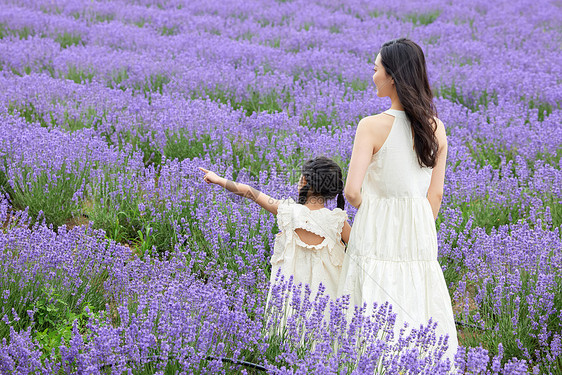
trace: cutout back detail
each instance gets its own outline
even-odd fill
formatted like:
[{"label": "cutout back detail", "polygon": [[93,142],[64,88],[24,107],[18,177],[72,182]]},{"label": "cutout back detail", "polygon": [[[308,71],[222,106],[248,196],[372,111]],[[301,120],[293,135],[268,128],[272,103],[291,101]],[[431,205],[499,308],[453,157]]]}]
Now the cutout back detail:
[{"label": "cutout back detail", "polygon": [[325,237],[323,237],[319,235],[309,231],[302,228],[295,228],[294,231],[298,238],[304,243],[308,245],[312,245],[312,246],[321,244],[325,241]]}]

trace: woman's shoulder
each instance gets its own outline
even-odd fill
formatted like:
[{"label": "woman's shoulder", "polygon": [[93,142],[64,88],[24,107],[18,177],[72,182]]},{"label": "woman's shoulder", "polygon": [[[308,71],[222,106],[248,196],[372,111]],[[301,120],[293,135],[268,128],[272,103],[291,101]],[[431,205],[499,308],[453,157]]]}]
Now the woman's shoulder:
[{"label": "woman's shoulder", "polygon": [[447,137],[444,123],[437,117],[436,116],[432,119],[434,119],[435,130],[435,134],[440,144],[446,143]]},{"label": "woman's shoulder", "polygon": [[358,126],[358,130],[363,129],[371,133],[375,133],[388,130],[393,124],[394,120],[393,116],[383,112],[383,113],[372,115],[362,118],[359,122]]},{"label": "woman's shoulder", "polygon": [[388,119],[393,120],[393,116],[385,112],[380,112],[382,113],[367,116],[362,118],[359,122],[360,126],[362,124],[375,124],[384,123],[390,120]]},{"label": "woman's shoulder", "polygon": [[434,125],[438,130],[440,127],[444,127],[444,124],[441,119],[436,116],[433,117]]}]

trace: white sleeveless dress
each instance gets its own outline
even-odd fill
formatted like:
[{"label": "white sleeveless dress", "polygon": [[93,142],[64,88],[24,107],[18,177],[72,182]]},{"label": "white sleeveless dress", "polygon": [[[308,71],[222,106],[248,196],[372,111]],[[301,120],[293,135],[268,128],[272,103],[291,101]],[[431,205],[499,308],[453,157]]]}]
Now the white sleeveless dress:
[{"label": "white sleeveless dress", "polygon": [[[331,210],[327,208],[312,210],[305,206],[297,203],[290,198],[281,202],[278,208],[277,221],[280,232],[275,239],[274,250],[271,260],[271,282],[274,283],[278,270],[287,279],[292,275],[294,284],[308,284],[312,291],[311,298],[314,299],[321,282],[326,289],[324,293],[335,299],[337,297],[337,293],[345,251],[345,247],[341,241],[341,232],[344,224],[348,217],[345,211],[338,208]],[[302,241],[294,230],[301,228],[325,238],[322,243],[315,245],[310,245]]]},{"label": "white sleeveless dress", "polygon": [[395,117],[392,127],[384,144],[372,158],[364,179],[361,190],[362,203],[355,216],[343,265],[342,274],[338,295],[350,295],[351,311],[354,305],[362,306],[366,302],[369,310],[375,301],[380,305],[388,300],[397,316],[395,330],[395,338],[404,322],[408,322],[409,326],[418,328],[420,324],[426,325],[430,318],[438,322],[437,335],[449,334],[447,357],[452,360],[458,348],[457,335],[451,301],[441,267],[437,260],[437,241],[435,223],[430,203],[426,197],[433,169],[420,167],[413,145],[411,125],[404,111],[388,110],[384,113]]}]

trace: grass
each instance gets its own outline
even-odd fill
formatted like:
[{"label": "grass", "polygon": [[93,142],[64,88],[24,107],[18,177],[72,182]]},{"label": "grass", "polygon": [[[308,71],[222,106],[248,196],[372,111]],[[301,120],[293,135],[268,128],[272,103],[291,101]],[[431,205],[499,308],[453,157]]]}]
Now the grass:
[{"label": "grass", "polygon": [[75,131],[86,128],[93,128],[97,131],[97,126],[98,114],[96,108],[89,106],[82,111],[78,117],[71,116],[67,109],[64,114],[64,123],[58,125],[70,131]]},{"label": "grass", "polygon": [[503,165],[511,161],[515,161],[516,157],[518,154],[516,150],[506,148],[506,147],[496,145],[488,143],[483,140],[477,138],[474,142],[470,142],[466,144],[470,151],[472,157],[477,163],[481,167],[488,165],[492,166],[494,169],[498,169]]},{"label": "grass", "polygon": [[44,114],[40,113],[31,102],[27,103],[19,103],[11,102],[8,107],[8,113],[16,115],[16,114],[24,118],[27,122],[32,123],[36,122],[40,123],[42,127],[47,127],[53,124],[52,118],[47,121]]},{"label": "grass", "polygon": [[[108,277],[108,272],[104,268],[93,271],[87,260],[81,266],[74,284],[69,284],[64,281],[68,278],[67,270],[36,267],[36,263],[42,262],[43,258],[29,260],[24,264],[19,264],[17,269],[12,267],[9,259],[19,258],[21,249],[8,245],[3,249],[4,259],[3,271],[11,276],[0,280],[0,287],[3,292],[3,305],[8,313],[6,317],[11,321],[8,325],[4,320],[0,321],[0,339],[9,339],[11,326],[17,331],[22,331],[32,327],[32,337],[42,351],[42,358],[55,358],[62,362],[60,347],[63,343],[68,343],[73,334],[74,326],[86,337],[88,332],[87,323],[91,317],[99,317],[105,308],[107,300],[103,292],[103,286]],[[26,272],[36,274],[32,279],[27,276]]]},{"label": "grass", "polygon": [[171,160],[178,159],[178,160],[191,159],[195,157],[203,157],[211,149],[213,142],[211,136],[208,134],[197,134],[194,132],[189,132],[181,130],[177,133],[168,133],[166,143],[164,147],[163,154],[166,158]]},{"label": "grass", "polygon": [[242,33],[233,39],[238,41],[243,40],[251,41],[254,36],[256,35],[251,32],[247,31],[243,33]]},{"label": "grass", "polygon": [[128,88],[126,85],[127,80],[128,81],[129,77],[127,68],[121,68],[121,69],[114,71],[110,76],[110,78],[107,83],[107,86],[113,89],[120,89],[124,91]]},{"label": "grass", "polygon": [[[3,299],[3,307],[10,312],[12,320],[11,326],[19,332],[33,326],[33,336],[42,348],[44,357],[50,356],[52,352],[60,358],[59,347],[64,339],[67,343],[72,334],[72,328],[76,324],[82,332],[86,329],[86,324],[90,315],[96,316],[101,311],[105,310],[106,299],[101,291],[108,274],[103,270],[97,274],[93,274],[88,264],[84,264],[78,276],[79,286],[73,290],[64,284],[64,280],[67,276],[63,270],[52,271],[49,275],[38,274],[30,280],[22,275],[20,271],[10,268],[6,262],[2,266],[2,273],[12,275],[0,281],[0,286],[4,292],[4,297],[9,292],[8,297]],[[0,325],[0,338],[5,339],[9,338],[9,326],[1,320]],[[3,251],[17,258],[19,250],[7,247]],[[33,261],[26,265],[31,273],[34,266]],[[33,319],[27,311],[33,311]],[[17,314],[18,318],[14,319]]]},{"label": "grass", "polygon": [[70,66],[69,66],[65,76],[65,78],[69,79],[79,84],[86,83],[86,82],[91,83],[95,74],[94,72],[83,70],[72,65]]},{"label": "grass", "polygon": [[161,31],[161,35],[166,36],[171,36],[176,35],[179,33],[179,29],[176,25],[170,27],[164,26],[163,26]]},{"label": "grass", "polygon": [[349,82],[348,85],[353,91],[364,91],[371,85],[371,81],[361,80],[363,79],[356,78]]},{"label": "grass", "polygon": [[[466,271],[466,268],[463,263],[463,259],[458,259],[448,256],[442,256],[440,255],[438,260],[441,266],[446,268],[443,271],[444,278],[447,286],[449,287],[449,291],[451,298],[453,298],[453,294],[455,290],[455,286],[462,280],[463,275]],[[454,288],[450,288],[451,284]]]},{"label": "grass", "polygon": [[166,84],[170,82],[170,77],[164,74],[156,73],[158,74],[152,74],[145,78],[144,82],[138,82],[132,85],[133,91],[142,93],[149,99],[149,103],[151,103],[152,92],[163,94],[163,89]]},{"label": "grass", "polygon": [[10,31],[4,24],[0,23],[0,39],[2,39],[9,34]]},{"label": "grass", "polygon": [[270,40],[266,43],[271,47],[276,48],[280,48],[281,42],[281,38],[279,37],[277,37]]},{"label": "grass", "polygon": [[332,126],[332,117],[327,114],[328,113],[322,112],[317,112],[312,109],[305,111],[302,115],[300,122],[301,126],[317,129],[324,128],[327,130],[333,131],[334,129]]},{"label": "grass", "polygon": [[106,117],[106,111],[100,115],[98,113],[95,107],[89,106],[85,108],[77,115],[71,115],[71,113],[68,109],[64,111],[64,118],[62,122],[57,122],[55,118],[51,112],[43,113],[38,111],[32,102],[22,103],[18,103],[12,102],[8,107],[8,113],[20,116],[30,123],[36,122],[47,128],[56,127],[67,130],[71,132],[86,128],[92,128],[96,130],[100,118]]},{"label": "grass", "polygon": [[300,27],[300,30],[309,31],[312,26],[314,26],[315,25],[311,22],[307,22],[303,23]]},{"label": "grass", "polygon": [[145,20],[147,19],[141,18],[138,20],[133,22],[134,25],[140,28],[144,27],[147,21]]},{"label": "grass", "polygon": [[474,112],[478,111],[482,107],[486,108],[489,103],[497,103],[497,93],[493,92],[489,93],[485,90],[479,93],[469,94],[463,93],[461,89],[456,86],[454,82],[449,86],[443,86],[436,90],[435,95],[440,96],[455,103],[460,104]]},{"label": "grass", "polygon": [[57,41],[63,49],[73,46],[83,45],[85,44],[82,39],[82,35],[70,33],[65,31],[64,33],[60,34],[59,33],[55,39],[56,43]]},{"label": "grass", "polygon": [[30,36],[34,34],[33,30],[26,26],[20,29],[11,29],[7,28],[7,26],[1,23],[0,24],[0,39],[2,39],[7,36],[16,36],[20,39],[26,39]]},{"label": "grass", "polygon": [[341,29],[340,27],[336,25],[331,25],[329,29],[330,33],[335,34],[339,34],[341,33]]},{"label": "grass", "polygon": [[556,167],[560,165],[560,161],[562,158],[562,147],[559,147],[554,154],[550,153],[542,152],[537,153],[537,154],[534,159],[535,160],[540,160],[552,166]]},{"label": "grass", "polygon": [[[123,181],[119,182],[114,180],[111,174],[108,174],[105,179],[94,184],[89,195],[89,200],[91,204],[84,213],[88,216],[93,223],[95,228],[103,229],[108,237],[118,242],[129,242],[138,239],[140,230],[142,234],[146,229],[144,214],[139,208],[139,203],[143,203],[141,194],[139,188],[131,184],[123,186]],[[127,177],[133,179],[140,177],[132,174]],[[115,194],[114,191],[120,191],[120,194]]]},{"label": "grass", "polygon": [[473,218],[473,225],[484,228],[488,234],[491,233],[492,228],[496,228],[505,225],[518,222],[524,215],[525,208],[516,203],[503,205],[492,202],[485,198],[484,198],[466,202],[458,204],[463,214],[464,219]]},{"label": "grass", "polygon": [[[519,269],[521,287],[514,287],[510,281],[497,276],[487,279],[477,287],[485,289],[484,298],[477,306],[477,315],[485,324],[485,329],[481,330],[470,328],[463,329],[463,344],[470,347],[483,346],[493,356],[498,354],[498,344],[502,344],[504,348],[504,357],[502,363],[506,363],[511,358],[526,358],[546,372],[559,368],[556,363],[551,363],[545,359],[548,352],[548,346],[541,345],[539,341],[542,325],[534,326],[534,319],[540,316],[547,316],[545,331],[550,332],[549,341],[554,338],[553,334],[560,333],[562,328],[560,318],[557,314],[548,314],[535,299],[544,297],[535,292],[539,286],[538,274]],[[562,279],[558,274],[554,283],[547,287],[546,291],[551,295],[554,308],[560,312],[562,308]],[[479,325],[478,321],[473,321],[473,314],[465,318],[473,324]],[[493,298],[499,292],[500,298]],[[527,353],[532,357],[527,358]],[[562,360],[558,357],[558,363]]]},{"label": "grass", "polygon": [[528,103],[529,103],[529,107],[530,109],[534,109],[536,108],[538,112],[538,120],[542,122],[545,118],[551,114],[552,114],[554,108],[551,104],[531,99]]},{"label": "grass", "polygon": [[[93,223],[94,227],[105,231],[108,238],[121,243],[129,244],[135,247],[138,255],[142,256],[146,253],[159,254],[173,250],[178,241],[179,236],[185,235],[180,225],[183,219],[188,221],[192,220],[190,207],[182,203],[180,207],[167,205],[168,201],[160,199],[157,195],[151,199],[146,194],[137,184],[123,184],[123,181],[117,182],[108,175],[104,181],[96,184],[92,190],[90,200],[92,204],[83,211]],[[127,178],[135,179],[134,175]],[[120,194],[114,193],[120,190]]]},{"label": "grass", "polygon": [[95,19],[96,22],[101,23],[106,22],[110,22],[114,20],[115,19],[115,15],[113,14],[96,14],[94,19]]},{"label": "grass", "polygon": [[384,12],[377,10],[373,10],[368,12],[369,16],[373,18],[377,18],[385,14]]},{"label": "grass", "polygon": [[489,143],[486,139],[479,137],[475,137],[473,141],[468,142],[465,144],[469,150],[472,158],[480,167],[490,166],[495,169],[499,169],[508,163],[513,162],[517,162],[517,156],[522,156],[526,163],[527,168],[533,173],[535,169],[535,164],[538,160],[557,168],[562,158],[562,147],[558,148],[555,152],[538,152],[535,154],[522,155],[515,146],[508,148],[500,144]]},{"label": "grass", "polygon": [[9,185],[9,180],[7,175],[6,172],[7,166],[5,162],[4,165],[0,165],[0,193],[2,194],[6,194],[8,197],[13,196],[14,192],[10,184]]},{"label": "grass", "polygon": [[244,109],[247,115],[251,115],[252,113],[265,111],[271,113],[281,112],[285,110],[286,103],[289,103],[293,100],[288,91],[278,92],[274,91],[267,93],[262,93],[249,86],[247,89],[248,96],[244,98],[235,97],[235,95],[227,90],[224,90],[220,88],[210,89],[203,89],[202,91],[192,93],[192,98],[204,97],[206,96],[215,101],[230,105],[233,109]]},{"label": "grass", "polygon": [[[4,186],[0,186],[0,189],[9,194],[12,205],[16,210],[23,210],[28,208],[32,222],[44,218],[47,223],[59,227],[73,217],[79,214],[81,204],[74,199],[74,195],[89,180],[89,165],[75,172],[65,162],[58,171],[36,171],[34,166],[20,165],[12,183],[8,184],[4,177]],[[8,169],[8,162],[4,159],[4,170]]]},{"label": "grass", "polygon": [[548,209],[552,220],[552,225],[554,228],[558,228],[562,226],[562,202],[561,198],[553,195],[544,199],[545,205]]},{"label": "grass", "polygon": [[409,13],[404,16],[404,20],[412,23],[417,26],[425,26],[430,24],[434,22],[439,16],[441,14],[441,10],[436,10],[432,12],[422,13]]}]

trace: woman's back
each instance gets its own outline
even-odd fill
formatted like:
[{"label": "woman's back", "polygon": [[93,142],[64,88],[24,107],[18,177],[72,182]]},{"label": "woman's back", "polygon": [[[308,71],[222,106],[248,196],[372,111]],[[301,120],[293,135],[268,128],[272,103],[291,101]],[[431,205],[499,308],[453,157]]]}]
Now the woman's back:
[{"label": "woman's back", "polygon": [[390,302],[398,316],[394,329],[396,336],[405,321],[414,327],[427,323],[430,318],[438,322],[437,335],[449,334],[449,349],[447,354],[451,359],[457,348],[457,340],[450,299],[441,268],[437,260],[437,247],[436,230],[431,206],[427,195],[434,169],[420,166],[415,150],[410,122],[404,111],[388,110],[384,113],[396,117],[384,143],[373,156],[367,169],[361,189],[362,202],[355,216],[348,247],[342,270],[342,282],[338,291],[339,295],[350,294],[352,303],[356,305]]},{"label": "woman's back", "polygon": [[411,126],[405,112],[396,110],[387,110],[386,113],[395,117],[393,124],[384,143],[373,156],[364,178],[361,194],[363,201],[356,215],[350,239],[350,255],[367,256],[373,259],[390,261],[437,260],[437,247],[435,226],[430,205],[426,197],[432,174],[432,168],[420,167],[413,145]]},{"label": "woman's back", "polygon": [[380,198],[426,198],[427,191],[431,180],[432,168],[420,167],[414,147],[411,125],[404,111],[390,109],[384,112],[395,117],[394,121],[386,140],[380,149],[373,155],[371,163],[368,167],[362,187],[362,194]]}]

